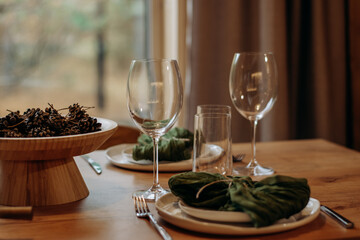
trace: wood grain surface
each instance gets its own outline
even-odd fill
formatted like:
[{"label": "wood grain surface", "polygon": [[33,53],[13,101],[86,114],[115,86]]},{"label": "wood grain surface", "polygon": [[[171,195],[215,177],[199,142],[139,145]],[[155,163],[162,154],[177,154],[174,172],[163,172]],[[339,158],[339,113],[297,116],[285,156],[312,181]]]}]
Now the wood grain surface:
[{"label": "wood grain surface", "polygon": [[[167,230],[174,239],[310,239],[360,239],[360,153],[321,139],[309,140],[269,142],[258,142],[257,147],[258,152],[257,158],[263,165],[273,167],[278,174],[307,178],[311,189],[311,197],[318,199],[321,203],[335,210],[355,223],[355,229],[345,229],[328,216],[322,213],[312,222],[306,225],[290,231],[268,235],[256,236],[219,236],[188,231],[177,227],[166,222],[158,216],[153,203],[149,204],[150,208],[158,220]],[[55,206],[35,207],[33,220],[25,220],[0,219],[0,239],[162,239],[146,219],[138,219],[135,215],[131,195],[133,191],[148,188],[152,183],[152,173],[131,171],[115,167],[108,162],[103,151],[96,151],[90,154],[103,168],[103,174],[97,175],[83,159],[77,157],[76,162],[90,191],[90,195],[86,198],[76,202]],[[251,149],[249,142],[239,144],[233,144],[233,153],[246,153],[245,162],[249,161]],[[175,173],[160,173],[160,182],[162,186],[167,187],[167,180]],[[235,167],[241,164],[237,163]]]},{"label": "wood grain surface", "polygon": [[30,138],[0,138],[0,205],[17,206],[44,206],[62,204],[77,201],[88,196],[89,192],[85,182],[75,162],[73,157],[88,153],[94,151],[106,141],[117,130],[117,124],[110,120],[97,118],[102,123],[102,127],[101,131],[84,134],[56,137]]}]

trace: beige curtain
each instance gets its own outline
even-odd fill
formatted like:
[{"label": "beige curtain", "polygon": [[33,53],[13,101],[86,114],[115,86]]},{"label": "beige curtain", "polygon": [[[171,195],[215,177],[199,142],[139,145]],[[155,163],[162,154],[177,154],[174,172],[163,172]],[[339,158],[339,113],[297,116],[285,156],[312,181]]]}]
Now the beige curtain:
[{"label": "beige curtain", "polygon": [[324,138],[345,145],[347,140],[347,131],[346,126],[349,116],[347,105],[347,86],[348,82],[346,40],[346,6],[343,0],[324,1],[318,0],[314,1],[306,0],[301,1],[269,0],[193,0],[192,39],[190,55],[191,77],[190,99],[187,107],[189,108],[187,123],[190,129],[193,125],[193,116],[198,104],[226,104],[232,106],[232,126],[234,142],[250,142],[250,123],[241,116],[233,106],[229,94],[228,78],[234,52],[251,51],[270,51],[274,53],[277,61],[280,85],[278,99],[272,110],[259,122],[257,140],[261,141],[312,138]]}]

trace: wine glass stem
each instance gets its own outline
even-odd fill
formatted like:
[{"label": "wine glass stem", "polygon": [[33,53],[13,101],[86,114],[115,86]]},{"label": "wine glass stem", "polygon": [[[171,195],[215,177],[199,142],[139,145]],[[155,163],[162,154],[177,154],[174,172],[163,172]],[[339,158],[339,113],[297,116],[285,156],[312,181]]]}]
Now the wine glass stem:
[{"label": "wine glass stem", "polygon": [[255,168],[253,167],[257,166],[256,153],[256,129],[258,120],[256,119],[254,120],[250,120],[252,133],[252,140],[251,144],[252,148],[252,158],[248,166],[250,168]]},{"label": "wine glass stem", "polygon": [[153,137],[152,140],[153,140],[153,144],[154,148],[153,149],[153,184],[152,189],[155,190],[159,188],[160,188],[159,180],[158,175],[158,147],[159,137]]}]

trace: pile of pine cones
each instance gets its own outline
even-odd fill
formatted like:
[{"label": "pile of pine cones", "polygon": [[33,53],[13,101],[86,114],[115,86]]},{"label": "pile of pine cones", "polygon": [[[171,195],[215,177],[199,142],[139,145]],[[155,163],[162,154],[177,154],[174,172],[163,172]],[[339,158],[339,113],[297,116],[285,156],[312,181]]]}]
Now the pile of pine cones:
[{"label": "pile of pine cones", "polygon": [[[93,132],[101,130],[101,123],[98,123],[96,118],[91,117],[85,112],[90,107],[84,107],[77,104],[71,105],[67,108],[56,110],[51,103],[44,111],[39,108],[33,108],[29,109],[22,114],[19,111],[11,112],[4,117],[0,118],[0,137],[43,137],[62,136],[79,134]],[[68,113],[65,115],[60,114],[59,111],[68,109]]]}]

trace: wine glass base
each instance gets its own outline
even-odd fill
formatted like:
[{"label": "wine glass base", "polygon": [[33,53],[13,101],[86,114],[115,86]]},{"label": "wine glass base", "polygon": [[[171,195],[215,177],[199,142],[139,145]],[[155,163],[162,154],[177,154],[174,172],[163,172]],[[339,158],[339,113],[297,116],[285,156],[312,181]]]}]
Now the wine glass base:
[{"label": "wine glass base", "polygon": [[259,165],[258,165],[254,167],[247,167],[249,166],[243,167],[237,167],[233,169],[233,173],[234,175],[247,176],[262,176],[271,175],[275,173],[275,172],[272,168],[268,167],[263,167]]},{"label": "wine glass base", "polygon": [[169,191],[161,187],[157,187],[154,191],[153,188],[151,188],[147,190],[141,190],[137,191],[132,194],[132,197],[136,197],[135,196],[139,197],[143,196],[146,201],[154,202],[162,196],[168,193],[169,193]]}]

